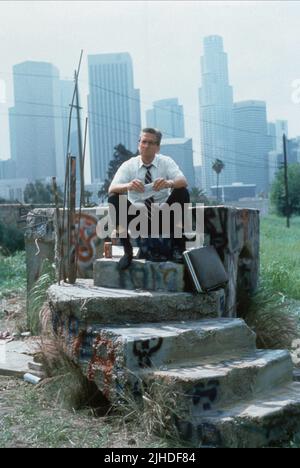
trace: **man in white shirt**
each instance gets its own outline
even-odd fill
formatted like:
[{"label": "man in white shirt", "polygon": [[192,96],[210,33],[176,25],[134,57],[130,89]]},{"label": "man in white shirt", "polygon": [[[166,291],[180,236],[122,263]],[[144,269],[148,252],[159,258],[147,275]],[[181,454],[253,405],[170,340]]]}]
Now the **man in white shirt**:
[{"label": "man in white shirt", "polygon": [[[131,158],[120,166],[113,179],[109,188],[109,195],[108,202],[115,207],[117,223],[117,228],[120,232],[125,229],[127,231],[128,226],[119,226],[120,194],[127,194],[127,213],[131,204],[144,203],[149,211],[152,203],[166,203],[170,205],[176,202],[183,206],[184,203],[189,203],[189,193],[187,189],[187,181],[184,175],[172,158],[159,154],[161,140],[163,135],[159,130],[151,128],[144,128],[141,133],[139,143],[139,155]],[[122,244],[125,252],[119,263],[119,269],[126,269],[131,263],[133,255],[133,250],[128,234],[126,238],[120,238]],[[184,250],[184,243],[182,238],[180,239],[174,239],[175,245],[180,251]],[[148,199],[145,193],[145,186],[146,190],[150,189]],[[128,216],[128,225],[132,218]]]}]

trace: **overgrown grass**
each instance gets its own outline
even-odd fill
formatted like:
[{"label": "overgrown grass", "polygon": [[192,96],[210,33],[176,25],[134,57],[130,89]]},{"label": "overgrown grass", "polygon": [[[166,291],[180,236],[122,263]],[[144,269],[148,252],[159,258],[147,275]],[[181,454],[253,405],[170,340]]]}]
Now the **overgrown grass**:
[{"label": "overgrown grass", "polygon": [[25,291],[26,285],[26,271],[25,252],[21,251],[23,252],[18,252],[13,255],[7,257],[0,254],[0,298]]},{"label": "overgrown grass", "polygon": [[262,283],[266,289],[278,294],[282,297],[286,297],[290,299],[300,300],[300,218],[292,218],[290,229],[286,228],[285,219],[274,216],[270,216],[262,220],[261,225],[261,275]]},{"label": "overgrown grass", "polygon": [[290,348],[292,341],[300,336],[299,322],[300,318],[300,218],[292,218],[290,229],[286,228],[285,219],[274,215],[262,219],[260,236],[261,246],[260,252],[261,256],[259,289],[250,301],[246,301],[241,308],[241,315],[250,327],[254,329],[257,335],[257,347],[262,348]]}]

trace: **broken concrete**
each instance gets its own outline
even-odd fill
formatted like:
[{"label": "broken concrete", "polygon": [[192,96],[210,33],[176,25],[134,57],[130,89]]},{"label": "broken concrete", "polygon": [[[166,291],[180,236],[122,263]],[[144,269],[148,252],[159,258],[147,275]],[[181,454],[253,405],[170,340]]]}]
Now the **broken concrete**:
[{"label": "broken concrete", "polygon": [[27,371],[28,373],[29,365],[33,360],[33,356],[35,352],[35,346],[32,342],[22,341],[9,341],[11,342],[0,341],[0,375],[9,375],[13,376],[22,377]]}]

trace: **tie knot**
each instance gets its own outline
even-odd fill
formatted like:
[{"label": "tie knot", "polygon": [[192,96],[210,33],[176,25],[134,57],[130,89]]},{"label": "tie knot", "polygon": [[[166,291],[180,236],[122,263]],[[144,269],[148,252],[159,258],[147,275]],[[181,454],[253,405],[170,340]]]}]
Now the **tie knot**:
[{"label": "tie knot", "polygon": [[147,170],[152,169],[150,168],[154,165],[153,164],[147,165],[143,164],[143,165]]}]

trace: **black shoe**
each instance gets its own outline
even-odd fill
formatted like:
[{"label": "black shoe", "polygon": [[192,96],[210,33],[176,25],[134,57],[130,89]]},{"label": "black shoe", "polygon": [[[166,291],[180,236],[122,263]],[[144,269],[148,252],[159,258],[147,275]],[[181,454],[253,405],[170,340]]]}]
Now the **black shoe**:
[{"label": "black shoe", "polygon": [[131,265],[133,257],[133,254],[128,252],[129,253],[125,253],[121,258],[118,263],[118,267],[121,271],[125,270]]}]

